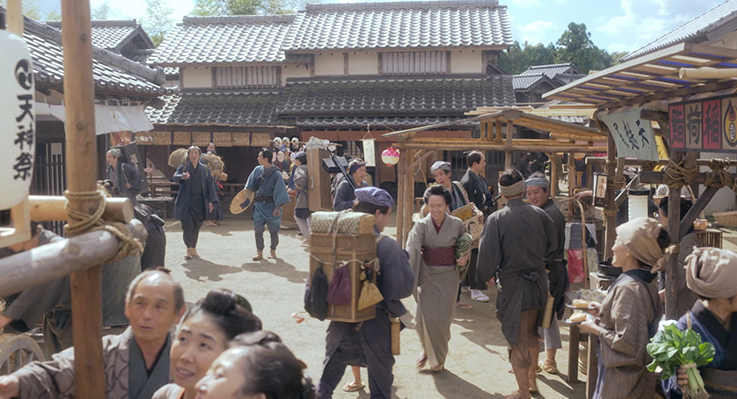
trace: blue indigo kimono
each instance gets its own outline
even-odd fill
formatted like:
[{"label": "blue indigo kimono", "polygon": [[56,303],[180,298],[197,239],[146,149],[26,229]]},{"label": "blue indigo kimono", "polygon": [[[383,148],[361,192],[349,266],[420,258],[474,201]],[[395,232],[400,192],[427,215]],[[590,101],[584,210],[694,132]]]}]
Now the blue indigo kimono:
[{"label": "blue indigo kimono", "polygon": [[[271,166],[267,169],[260,165],[253,170],[246,183],[246,188],[255,192],[253,217],[255,224],[261,224],[266,223],[271,231],[279,231],[281,224],[281,215],[275,217],[273,213],[276,207],[280,207],[290,201],[282,176],[278,168]],[[273,202],[259,202],[258,197],[272,197]]]}]

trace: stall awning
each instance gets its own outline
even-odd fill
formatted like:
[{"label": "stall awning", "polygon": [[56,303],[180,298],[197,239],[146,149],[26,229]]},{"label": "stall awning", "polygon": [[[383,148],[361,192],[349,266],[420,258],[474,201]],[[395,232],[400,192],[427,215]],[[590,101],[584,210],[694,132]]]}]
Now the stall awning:
[{"label": "stall awning", "polygon": [[595,73],[544,94],[542,98],[585,103],[597,105],[627,105],[628,99],[640,102],[701,92],[717,90],[728,84],[737,84],[735,80],[727,78],[719,79],[697,79],[678,76],[682,68],[690,69],[695,68],[735,69],[734,77],[737,78],[737,50],[700,44],[681,43],[662,50],[649,54]]}]

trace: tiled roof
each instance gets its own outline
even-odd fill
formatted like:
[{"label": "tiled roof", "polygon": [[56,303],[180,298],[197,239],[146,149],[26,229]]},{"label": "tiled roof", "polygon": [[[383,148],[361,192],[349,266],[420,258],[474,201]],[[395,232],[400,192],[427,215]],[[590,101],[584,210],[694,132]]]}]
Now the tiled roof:
[{"label": "tiled roof", "polygon": [[[136,20],[105,20],[103,21],[92,21],[91,32],[93,45],[99,47],[118,52],[131,38],[137,34],[142,34],[143,39],[151,48],[155,47]],[[48,21],[47,24],[61,30],[61,21]]]},{"label": "tiled roof", "polygon": [[162,97],[166,104],[162,109],[147,108],[146,112],[153,124],[201,125],[242,126],[257,126],[276,125],[280,124],[275,116],[274,111],[278,99],[279,93],[181,93],[176,95]]},{"label": "tiled roof", "polygon": [[[123,95],[139,97],[153,97],[167,93],[167,89],[161,86],[164,82],[163,71],[159,72],[144,65],[127,59],[122,56],[103,49],[93,47],[93,76],[96,92],[104,91]],[[25,17],[25,39],[33,56],[35,77],[37,84],[52,86],[62,88],[64,75],[63,60],[63,54],[60,31],[43,23]]]},{"label": "tiled roof", "polygon": [[[514,90],[526,90],[530,88],[542,80],[546,80],[551,81],[547,76],[541,73],[539,74],[515,75],[513,77],[513,86]],[[550,83],[555,87],[559,85],[557,85]]]},{"label": "tiled roof", "polygon": [[500,6],[496,0],[452,1],[334,4],[308,4],[305,11],[299,14],[294,24],[286,50],[298,51],[328,49],[404,48],[451,47],[457,46],[506,48],[513,44],[513,40],[506,6]]},{"label": "tiled roof", "polygon": [[[454,117],[432,116],[412,116],[404,117],[400,116],[382,117],[369,117],[360,116],[356,117],[300,117],[296,118],[296,126],[300,128],[323,128],[328,129],[351,128],[355,129],[363,127],[364,130],[384,130],[387,128],[397,130],[461,120],[466,118],[459,116]],[[472,122],[462,122],[455,126],[474,126],[478,124],[477,120]]]},{"label": "tiled roof", "polygon": [[283,62],[285,57],[282,47],[294,18],[293,14],[283,16],[240,16],[218,17],[184,17],[184,21],[173,29],[148,60],[148,63],[165,66],[251,62]]},{"label": "tiled roof", "polygon": [[[692,42],[697,43],[705,41],[712,41],[717,39],[722,35],[731,32],[737,28],[737,0],[728,0],[658,38],[639,49],[632,52],[619,59],[623,62],[630,60],[682,42]],[[710,34],[717,29],[731,24],[730,30],[722,30],[718,37],[710,37]]]},{"label": "tiled roof", "polygon": [[539,65],[529,66],[527,70],[523,71],[520,75],[538,75],[543,74],[549,78],[553,79],[559,74],[581,74],[581,71],[572,63],[565,63],[563,64],[555,64]]},{"label": "tiled roof", "polygon": [[287,83],[280,97],[277,112],[280,117],[315,116],[455,116],[480,107],[489,107],[512,106],[515,101],[511,76],[448,77],[392,78],[375,77],[340,79],[296,79]]}]

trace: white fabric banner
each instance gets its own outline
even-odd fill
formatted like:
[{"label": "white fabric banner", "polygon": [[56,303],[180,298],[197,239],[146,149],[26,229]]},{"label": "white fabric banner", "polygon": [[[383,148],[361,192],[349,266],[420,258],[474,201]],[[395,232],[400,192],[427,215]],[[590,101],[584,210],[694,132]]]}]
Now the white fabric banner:
[{"label": "white fabric banner", "polygon": [[618,113],[600,116],[601,120],[607,125],[616,145],[618,157],[634,158],[642,160],[657,161],[658,157],[657,145],[654,135],[651,122],[640,118],[641,108],[637,108],[632,110]]}]

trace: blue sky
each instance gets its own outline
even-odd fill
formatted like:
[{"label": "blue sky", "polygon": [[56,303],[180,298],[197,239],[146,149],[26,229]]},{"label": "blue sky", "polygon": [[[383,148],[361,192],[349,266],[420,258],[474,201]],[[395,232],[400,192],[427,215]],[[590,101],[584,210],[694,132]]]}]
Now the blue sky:
[{"label": "blue sky", "polygon": [[[527,40],[531,44],[556,42],[570,22],[585,23],[595,44],[610,51],[632,51],[723,2],[723,0],[499,0],[500,4],[507,6],[515,40],[521,43]],[[140,22],[145,18],[146,0],[90,0],[93,8],[107,1],[111,10],[111,17],[117,19],[136,19]],[[178,21],[193,8],[194,0],[164,0],[174,9],[173,18]],[[43,12],[60,10],[60,0],[35,0]],[[326,0],[322,2],[335,2],[335,0]],[[355,2],[344,0],[338,2]]]}]

